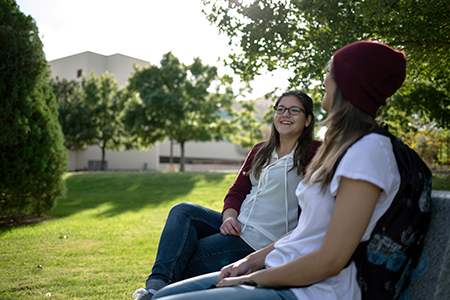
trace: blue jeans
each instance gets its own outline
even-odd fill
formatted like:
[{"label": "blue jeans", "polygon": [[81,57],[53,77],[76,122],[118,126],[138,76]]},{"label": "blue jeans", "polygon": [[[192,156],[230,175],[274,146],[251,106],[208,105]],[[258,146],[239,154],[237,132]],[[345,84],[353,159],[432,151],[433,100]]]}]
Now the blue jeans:
[{"label": "blue jeans", "polygon": [[219,270],[224,266],[240,259],[255,251],[238,236],[224,235],[220,234],[220,227],[222,223],[222,214],[216,211],[191,203],[179,203],[171,208],[164,228],[162,232],[155,262],[152,271],[146,282],[146,289],[158,289],[165,285],[185,279]]},{"label": "blue jeans", "polygon": [[217,284],[217,278],[220,272],[215,272],[175,283],[165,287],[156,293],[152,299],[153,300],[212,300],[210,299],[219,300],[265,300],[297,300],[296,296],[288,289],[257,288],[252,286],[238,286],[218,288],[209,289],[210,285]]}]

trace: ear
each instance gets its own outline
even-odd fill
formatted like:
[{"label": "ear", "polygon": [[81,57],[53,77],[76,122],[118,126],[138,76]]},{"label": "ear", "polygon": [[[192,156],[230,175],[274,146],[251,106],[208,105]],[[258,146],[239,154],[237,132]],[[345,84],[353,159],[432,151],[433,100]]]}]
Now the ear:
[{"label": "ear", "polygon": [[309,127],[309,126],[311,123],[312,119],[312,115],[308,115],[305,121],[305,127]]}]

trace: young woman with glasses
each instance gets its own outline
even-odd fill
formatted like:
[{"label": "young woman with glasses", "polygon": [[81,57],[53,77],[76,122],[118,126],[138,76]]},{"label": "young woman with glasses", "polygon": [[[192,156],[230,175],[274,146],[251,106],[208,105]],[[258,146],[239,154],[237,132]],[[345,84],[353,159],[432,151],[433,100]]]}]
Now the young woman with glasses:
[{"label": "young woman with glasses", "polygon": [[281,95],[274,105],[275,112],[269,140],[256,144],[249,153],[235,181],[225,198],[222,213],[191,203],[180,203],[171,208],[161,236],[156,258],[152,271],[147,280],[145,289],[138,289],[133,296],[140,300],[151,299],[156,291],[169,284],[198,275],[220,270],[224,266],[236,261],[257,250],[262,249],[293,229],[297,224],[299,212],[295,189],[302,178],[308,163],[314,155],[321,142],[313,141],[314,125],[313,103],[310,97],[300,91],[290,91]]}]

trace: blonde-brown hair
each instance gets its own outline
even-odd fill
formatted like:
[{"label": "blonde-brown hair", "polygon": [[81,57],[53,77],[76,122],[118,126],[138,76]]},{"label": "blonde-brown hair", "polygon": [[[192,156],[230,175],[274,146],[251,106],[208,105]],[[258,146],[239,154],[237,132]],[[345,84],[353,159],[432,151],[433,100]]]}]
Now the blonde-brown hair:
[{"label": "blonde-brown hair", "polygon": [[[324,139],[324,143],[320,147],[317,152],[306,171],[304,180],[310,184],[320,182],[322,191],[329,185],[333,177],[335,170],[335,165],[338,159],[345,150],[363,135],[379,126],[377,122],[369,115],[356,107],[343,96],[337,87],[332,96],[331,107],[327,118],[319,124],[328,126]],[[332,69],[330,74],[333,75]]]}]

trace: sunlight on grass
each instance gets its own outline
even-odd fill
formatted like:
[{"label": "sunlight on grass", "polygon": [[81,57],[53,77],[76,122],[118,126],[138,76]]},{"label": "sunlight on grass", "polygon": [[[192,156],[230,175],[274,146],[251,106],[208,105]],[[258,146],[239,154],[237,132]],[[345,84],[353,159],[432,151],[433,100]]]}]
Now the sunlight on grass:
[{"label": "sunlight on grass", "polygon": [[156,173],[88,173],[84,174],[66,174],[67,198],[59,200],[58,205],[51,214],[55,218],[38,224],[20,227],[0,229],[0,299],[130,299],[133,292],[144,285],[155,257],[160,234],[170,207],[177,203],[187,201],[206,206],[220,211],[223,203],[223,198],[235,179],[236,174]]},{"label": "sunlight on grass", "polygon": [[[220,211],[222,206],[224,197],[235,178],[236,174],[176,173],[102,173],[66,174],[67,198],[59,200],[57,207],[51,213],[53,219],[37,224],[20,227],[0,229],[0,299],[131,299],[131,294],[138,288],[143,287],[154,261],[161,231],[164,225],[168,211],[175,204],[181,202],[193,202]],[[448,174],[433,174],[433,189],[441,189],[450,190]],[[51,297],[46,296],[50,292]]]}]

